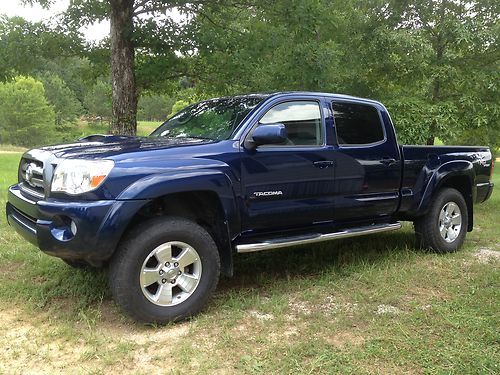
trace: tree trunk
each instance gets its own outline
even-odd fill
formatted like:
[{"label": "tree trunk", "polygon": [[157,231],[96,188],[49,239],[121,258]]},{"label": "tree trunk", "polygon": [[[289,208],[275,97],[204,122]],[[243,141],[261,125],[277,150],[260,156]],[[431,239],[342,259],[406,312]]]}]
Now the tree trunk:
[{"label": "tree trunk", "polygon": [[110,134],[136,135],[137,125],[136,117],[137,113],[137,91],[134,70],[134,47],[132,39],[133,25],[133,10],[134,0],[110,0],[110,5],[111,9],[110,16],[111,58],[112,98],[112,120],[110,126]]}]

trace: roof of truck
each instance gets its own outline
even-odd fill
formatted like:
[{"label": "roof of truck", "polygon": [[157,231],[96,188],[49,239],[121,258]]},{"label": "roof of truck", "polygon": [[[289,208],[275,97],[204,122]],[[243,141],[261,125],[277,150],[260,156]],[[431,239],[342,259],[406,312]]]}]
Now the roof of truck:
[{"label": "roof of truck", "polygon": [[231,98],[248,98],[253,97],[265,99],[273,97],[286,96],[295,96],[293,95],[302,96],[327,97],[334,99],[340,99],[358,101],[374,104],[383,105],[378,101],[371,99],[359,97],[344,94],[332,93],[319,92],[301,91],[281,91],[279,92],[269,92],[253,93],[236,95],[210,99],[208,100],[213,100]]}]

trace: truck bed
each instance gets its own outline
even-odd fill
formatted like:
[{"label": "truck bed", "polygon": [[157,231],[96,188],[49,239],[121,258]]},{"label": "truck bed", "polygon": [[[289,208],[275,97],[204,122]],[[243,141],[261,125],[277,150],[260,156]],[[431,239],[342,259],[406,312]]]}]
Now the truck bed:
[{"label": "truck bed", "polygon": [[425,146],[405,145],[400,147],[403,164],[403,174],[401,186],[401,193],[402,199],[399,212],[405,212],[411,215],[417,212],[426,194],[426,190],[434,188],[433,181],[439,179],[440,171],[449,169],[446,164],[453,162],[451,169],[458,167],[457,161],[466,164],[470,172],[473,200],[477,204],[487,199],[491,191],[489,180],[493,162],[492,155],[488,147],[484,146]]}]

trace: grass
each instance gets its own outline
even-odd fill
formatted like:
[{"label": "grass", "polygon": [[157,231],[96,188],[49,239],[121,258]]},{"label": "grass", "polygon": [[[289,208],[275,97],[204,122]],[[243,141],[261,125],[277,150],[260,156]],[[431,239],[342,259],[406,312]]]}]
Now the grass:
[{"label": "grass", "polygon": [[[107,134],[109,126],[107,122],[95,122],[79,121],[74,128],[71,128],[68,132],[68,136],[75,138],[84,137],[82,136],[93,134]],[[161,122],[147,121],[138,121],[137,128],[137,135],[142,136],[147,136],[161,124]]]},{"label": "grass", "polygon": [[[412,227],[406,224],[400,232],[333,242],[319,246],[284,249],[265,253],[240,255],[236,259],[235,278],[221,280],[213,300],[203,313],[189,321],[164,327],[143,327],[123,316],[110,298],[105,271],[73,270],[57,259],[45,255],[23,240],[2,219],[0,226],[0,372],[84,373],[103,374],[113,371],[138,374],[155,372],[176,373],[265,373],[420,374],[499,374],[499,291],[500,277],[498,261],[487,257],[500,249],[500,194],[497,189],[489,201],[475,207],[475,230],[468,235],[464,248],[456,254],[440,255],[424,253],[414,249]],[[15,181],[19,154],[0,154],[0,214],[3,218],[7,186]],[[500,187],[500,170],[494,176],[496,185]]]},{"label": "grass", "polygon": [[0,144],[0,152],[5,153],[11,153],[22,152],[26,151],[26,149],[22,147],[13,145],[5,144]]},{"label": "grass", "polygon": [[138,121],[138,125],[137,134],[141,136],[146,136],[152,133],[158,126],[162,124],[162,122],[148,121]]}]

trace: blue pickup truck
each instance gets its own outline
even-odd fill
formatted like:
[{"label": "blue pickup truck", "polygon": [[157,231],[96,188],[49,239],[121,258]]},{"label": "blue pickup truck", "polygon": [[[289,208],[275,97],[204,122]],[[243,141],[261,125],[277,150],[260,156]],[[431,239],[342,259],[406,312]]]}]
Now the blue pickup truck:
[{"label": "blue pickup truck", "polygon": [[160,323],[178,320],[195,314],[205,306],[217,285],[220,274],[232,276],[234,256],[238,253],[260,251],[395,230],[401,227],[400,221],[413,221],[419,247],[443,253],[456,251],[463,243],[467,232],[473,230],[473,206],[489,198],[493,189],[491,178],[494,163],[488,147],[398,146],[394,128],[386,108],[380,102],[347,96],[321,93],[291,92],[238,96],[208,100],[189,106],[166,121],[148,137],[134,137],[93,135],[74,143],[44,147],[26,152],[19,163],[18,183],[8,188],[7,221],[25,238],[46,253],[60,258],[73,267],[109,265],[110,286],[116,302],[137,321]]}]

